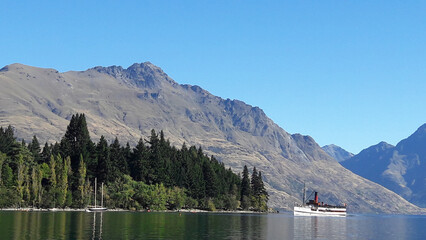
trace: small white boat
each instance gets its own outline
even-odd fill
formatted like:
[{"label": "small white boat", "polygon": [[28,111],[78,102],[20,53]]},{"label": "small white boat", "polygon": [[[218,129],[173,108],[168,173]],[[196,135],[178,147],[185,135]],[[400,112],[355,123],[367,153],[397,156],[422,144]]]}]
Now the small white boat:
[{"label": "small white boat", "polygon": [[86,212],[102,212],[107,211],[107,208],[103,207],[88,207],[86,210]]},{"label": "small white boat", "polygon": [[314,200],[310,200],[307,202],[305,202],[305,190],[304,188],[303,199],[303,204],[298,206],[294,205],[294,216],[330,216],[345,217],[346,215],[346,204],[339,206],[325,204],[318,201],[318,192],[313,192],[315,193]]},{"label": "small white boat", "polygon": [[95,189],[94,198],[94,206],[89,206],[86,210],[86,212],[102,212],[107,211],[107,208],[105,207],[103,207],[103,184],[102,182],[101,189],[101,205],[99,206],[97,206],[96,200],[97,184],[97,180],[95,177]]}]

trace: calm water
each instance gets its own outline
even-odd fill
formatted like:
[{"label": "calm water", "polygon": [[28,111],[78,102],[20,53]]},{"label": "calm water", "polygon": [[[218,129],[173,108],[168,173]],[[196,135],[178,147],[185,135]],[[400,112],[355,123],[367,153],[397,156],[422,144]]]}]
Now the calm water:
[{"label": "calm water", "polygon": [[349,216],[345,218],[321,217],[294,217],[290,214],[271,214],[267,215],[243,214],[182,213],[181,217],[178,213],[143,213],[121,212],[90,213],[82,212],[0,212],[0,239],[426,239],[426,216],[359,215]]}]

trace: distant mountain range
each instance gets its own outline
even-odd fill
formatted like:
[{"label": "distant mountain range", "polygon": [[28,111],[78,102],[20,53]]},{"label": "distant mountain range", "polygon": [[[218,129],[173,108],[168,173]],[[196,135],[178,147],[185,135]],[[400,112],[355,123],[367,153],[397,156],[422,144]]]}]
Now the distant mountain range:
[{"label": "distant mountain range", "polygon": [[197,86],[178,84],[158,67],[150,63],[134,64],[126,69],[118,66],[92,68],[85,71],[73,71],[61,73],[53,69],[46,69],[17,64],[8,65],[0,70],[0,126],[12,125],[17,128],[16,136],[29,141],[35,133],[41,142],[48,141],[59,141],[73,113],[85,113],[92,140],[97,141],[102,134],[112,140],[116,135],[121,142],[136,143],[140,137],[148,137],[151,129],[162,130],[172,144],[179,147],[183,144],[202,146],[206,153],[213,155],[237,172],[241,172],[244,165],[260,169],[270,196],[269,206],[291,210],[294,203],[301,203],[303,183],[319,192],[321,201],[332,203],[347,203],[351,212],[417,213],[423,210],[385,188],[350,172],[323,151],[311,137],[298,134],[289,134],[277,125],[259,108],[248,105],[241,101],[220,98]]},{"label": "distant mountain range", "polygon": [[348,160],[341,162],[343,166],[355,173],[370,180],[380,184],[397,193],[409,201],[421,207],[426,207],[426,123],[415,132],[407,138],[401,141],[395,146],[393,146],[385,142],[372,146],[362,151]]},{"label": "distant mountain range", "polygon": [[344,161],[354,156],[354,154],[347,151],[340,147],[333,144],[329,144],[331,145],[326,145],[322,147],[323,150],[337,161],[340,162]]}]

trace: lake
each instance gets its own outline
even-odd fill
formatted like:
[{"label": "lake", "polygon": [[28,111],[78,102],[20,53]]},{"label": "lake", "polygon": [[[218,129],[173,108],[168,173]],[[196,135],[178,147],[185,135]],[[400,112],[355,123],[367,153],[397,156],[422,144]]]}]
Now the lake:
[{"label": "lake", "polygon": [[345,218],[329,217],[293,217],[292,213],[274,214],[240,214],[206,213],[169,213],[111,212],[97,213],[75,212],[10,212],[2,211],[0,215],[0,239],[7,239],[425,239],[426,233],[426,216],[380,215],[351,215]]}]

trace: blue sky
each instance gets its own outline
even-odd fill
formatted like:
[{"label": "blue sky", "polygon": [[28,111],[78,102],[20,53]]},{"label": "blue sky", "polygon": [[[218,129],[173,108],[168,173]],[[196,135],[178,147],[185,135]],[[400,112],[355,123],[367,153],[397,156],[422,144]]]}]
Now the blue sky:
[{"label": "blue sky", "polygon": [[394,144],[407,137],[426,121],[426,1],[196,1],[171,1],[2,1],[0,12],[0,66],[18,62],[32,66],[56,68],[60,71],[83,70],[96,66],[120,65],[126,67],[136,62],[149,61],[157,65],[178,82],[198,85],[220,97],[242,100],[249,104],[262,108],[270,118],[288,132],[310,135],[321,145],[333,143],[355,153],[382,140]]}]

